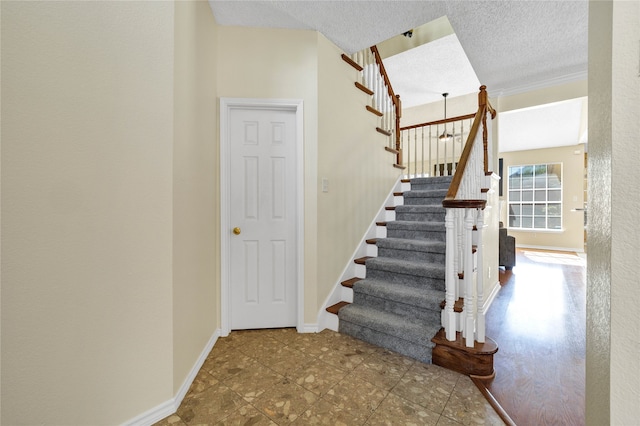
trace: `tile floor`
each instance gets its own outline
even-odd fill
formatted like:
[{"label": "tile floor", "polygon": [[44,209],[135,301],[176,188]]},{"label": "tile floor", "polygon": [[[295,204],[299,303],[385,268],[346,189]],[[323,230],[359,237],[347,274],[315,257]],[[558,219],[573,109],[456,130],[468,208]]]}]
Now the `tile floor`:
[{"label": "tile floor", "polygon": [[176,413],[155,424],[176,426],[213,424],[218,425],[305,425],[309,424],[330,425],[503,425],[502,421],[468,377],[434,365],[425,364],[347,336],[327,330],[316,334],[299,334],[293,329],[274,329],[270,330],[236,331],[217,341]]}]

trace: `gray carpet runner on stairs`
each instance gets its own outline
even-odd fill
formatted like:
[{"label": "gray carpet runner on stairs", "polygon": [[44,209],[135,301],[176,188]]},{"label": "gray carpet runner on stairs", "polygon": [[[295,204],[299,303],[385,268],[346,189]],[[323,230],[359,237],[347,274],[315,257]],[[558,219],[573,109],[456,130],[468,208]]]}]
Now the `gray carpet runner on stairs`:
[{"label": "gray carpet runner on stairs", "polygon": [[381,346],[427,363],[431,363],[431,351],[434,345],[431,340],[441,327],[441,312],[440,303],[445,299],[445,229],[444,222],[445,212],[442,203],[452,178],[448,177],[416,178],[411,180],[411,190],[403,193],[404,204],[395,208],[396,220],[387,222],[387,238],[377,239],[378,256],[366,260],[366,278],[353,284],[354,302],[339,310],[339,331],[376,345]]}]

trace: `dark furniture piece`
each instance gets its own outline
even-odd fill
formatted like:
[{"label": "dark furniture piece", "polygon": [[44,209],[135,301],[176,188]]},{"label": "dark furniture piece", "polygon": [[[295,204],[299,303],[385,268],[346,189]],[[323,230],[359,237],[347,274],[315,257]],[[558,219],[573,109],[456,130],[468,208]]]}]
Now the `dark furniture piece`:
[{"label": "dark furniture piece", "polygon": [[515,244],[515,237],[507,235],[507,229],[504,227],[502,222],[500,222],[499,233],[499,266],[504,266],[506,270],[510,270],[514,267],[516,263]]}]

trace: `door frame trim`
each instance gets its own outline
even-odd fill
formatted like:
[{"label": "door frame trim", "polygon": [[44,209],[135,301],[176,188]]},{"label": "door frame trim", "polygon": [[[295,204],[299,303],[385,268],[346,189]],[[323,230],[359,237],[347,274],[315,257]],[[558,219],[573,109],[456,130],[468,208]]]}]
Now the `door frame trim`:
[{"label": "door frame trim", "polygon": [[297,328],[298,332],[303,332],[304,328],[304,167],[303,99],[269,99],[220,97],[220,120],[220,223],[220,324],[221,336],[227,336],[231,330],[231,292],[229,279],[230,267],[230,238],[231,234],[230,219],[230,157],[229,122],[231,110],[238,109],[277,110],[294,111],[296,115],[296,171],[296,201],[295,205],[296,213],[296,261],[297,299],[296,306]]}]

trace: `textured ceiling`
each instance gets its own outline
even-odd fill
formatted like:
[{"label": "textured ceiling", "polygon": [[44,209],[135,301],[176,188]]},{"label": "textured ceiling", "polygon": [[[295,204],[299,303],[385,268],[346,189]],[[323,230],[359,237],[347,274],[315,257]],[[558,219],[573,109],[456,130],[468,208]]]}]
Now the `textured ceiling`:
[{"label": "textured ceiling", "polygon": [[[384,59],[384,65],[395,91],[401,95],[403,107],[406,108],[442,100],[442,93],[448,92],[451,97],[461,96],[471,93],[477,93],[480,83],[455,34],[452,34]],[[433,57],[442,59],[434,61]],[[455,72],[455,78],[451,77]]]},{"label": "textured ceiling", "polygon": [[222,25],[229,25],[317,30],[345,51],[351,53],[381,42],[394,36],[446,15],[480,83],[487,85],[490,96],[498,96],[585,78],[587,70],[587,42],[588,0],[570,1],[390,1],[231,1],[209,0],[217,22]]},{"label": "textured ceiling", "polygon": [[[463,1],[346,0],[342,1],[277,1],[208,0],[219,25],[317,30],[347,53],[352,53],[387,40],[442,17],[448,19],[454,34],[442,36],[427,43],[383,59],[395,92],[401,94],[404,108],[442,100],[442,92],[449,92],[451,98],[477,92],[480,83],[486,85],[490,97],[504,96],[587,78],[587,60],[588,0],[524,1],[503,0]],[[500,124],[500,140],[507,142],[500,150],[520,150],[581,143],[578,133],[581,119],[575,104],[571,106],[554,105],[502,114]]]}]

